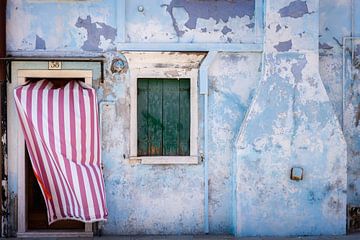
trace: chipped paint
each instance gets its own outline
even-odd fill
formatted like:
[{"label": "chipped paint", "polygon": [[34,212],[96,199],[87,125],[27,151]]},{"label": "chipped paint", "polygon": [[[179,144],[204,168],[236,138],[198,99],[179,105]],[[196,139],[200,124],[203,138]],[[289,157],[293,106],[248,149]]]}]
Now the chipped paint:
[{"label": "chipped paint", "polygon": [[220,31],[225,35],[233,30],[229,28],[230,27],[224,26],[222,30]]},{"label": "chipped paint", "polygon": [[44,40],[40,37],[37,35],[36,36],[35,45],[35,49],[40,49],[44,50],[46,49],[46,45]]},{"label": "chipped paint", "polygon": [[297,0],[296,1],[290,2],[289,5],[282,8],[277,12],[283,17],[299,18],[305,15],[305,14],[309,14],[308,8],[307,5],[307,1]]},{"label": "chipped paint", "polygon": [[[132,16],[127,21],[126,25],[127,29],[127,38],[129,42],[190,42],[225,42],[229,43],[229,38],[234,42],[254,42],[256,37],[255,26],[255,18],[254,14],[255,8],[255,0],[219,1],[212,0],[210,1],[183,1],[157,0],[150,3],[137,0],[127,2],[128,9],[133,9],[140,5],[144,7],[144,13],[135,12],[135,14],[129,11],[127,16]],[[233,30],[224,36],[221,30],[225,27]]]},{"label": "chipped paint", "polygon": [[87,33],[87,38],[84,43],[81,47],[81,49],[88,51],[97,51],[101,50],[99,46],[100,44],[101,37],[102,37],[106,40],[110,40],[112,44],[115,39],[116,35],[116,29],[104,23],[100,22],[92,22],[91,18],[92,17],[88,15],[87,17],[83,19],[84,18],[79,17],[75,25],[77,27],[86,29]]},{"label": "chipped paint", "polygon": [[292,47],[292,43],[291,39],[287,41],[280,42],[276,45],[274,45],[274,48],[279,52],[284,52],[289,51]]},{"label": "chipped paint", "polygon": [[[345,47],[345,66],[343,66],[343,51],[342,44],[339,40],[347,36],[354,35],[358,35],[359,31],[358,29],[360,17],[360,12],[355,10],[359,8],[359,2],[350,0],[334,1],[325,0],[320,2],[320,10],[322,18],[320,20],[320,72],[322,77],[328,94],[331,100],[337,116],[342,125],[347,145],[347,179],[348,183],[347,192],[347,204],[356,206],[360,205],[360,183],[359,178],[360,168],[359,159],[360,154],[359,127],[359,89],[358,82],[359,72],[354,66],[352,59],[352,54],[356,55],[360,45],[358,40],[353,42],[347,41]],[[354,31],[352,34],[352,29],[351,20],[353,16],[354,22]],[[345,77],[343,80],[343,70]]]},{"label": "chipped paint", "polygon": [[[310,34],[306,23],[313,22],[316,26],[319,12],[316,1],[292,1],[267,1],[266,20],[269,24],[265,34],[265,42],[269,47],[264,50],[264,70],[253,101],[238,137],[236,145],[236,171],[234,188],[236,203],[236,213],[234,222],[236,222],[236,235],[241,236],[273,236],[339,234],[345,234],[346,230],[347,178],[346,144],[338,121],[318,71],[318,27],[314,26]],[[291,181],[289,175],[292,167],[296,166],[304,168],[304,180],[297,182]],[[301,37],[307,36],[307,41],[297,44],[298,33],[302,33]],[[283,18],[287,16],[293,20],[277,20],[275,12],[281,13]],[[288,26],[287,30],[279,31],[278,24]],[[311,5],[312,14],[308,14],[308,4]]]},{"label": "chipped paint", "polygon": [[255,0],[251,0],[223,1],[205,1],[207,2],[196,0],[197,1],[175,0],[171,0],[170,5],[162,5],[167,7],[167,11],[170,15],[173,22],[174,29],[180,38],[185,32],[179,30],[178,23],[174,15],[174,8],[182,8],[186,11],[188,15],[188,19],[184,24],[187,28],[191,29],[195,29],[199,18],[206,19],[213,18],[217,24],[220,20],[226,23],[228,22],[229,18],[233,18],[237,17],[241,18],[247,16],[252,19],[254,15],[255,4]]}]

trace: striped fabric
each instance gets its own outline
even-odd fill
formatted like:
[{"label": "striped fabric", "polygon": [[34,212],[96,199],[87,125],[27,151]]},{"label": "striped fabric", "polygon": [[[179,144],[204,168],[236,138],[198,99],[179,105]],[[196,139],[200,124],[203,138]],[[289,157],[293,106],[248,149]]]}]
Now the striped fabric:
[{"label": "striped fabric", "polygon": [[70,219],[85,222],[92,222],[106,219],[108,214],[105,199],[104,184],[101,167],[101,159],[95,90],[88,86],[84,82],[71,81],[61,88],[56,88],[49,80],[42,80],[35,83],[30,83],[15,89],[15,100],[17,109],[34,172],[42,191],[46,204],[49,224],[59,220]]}]

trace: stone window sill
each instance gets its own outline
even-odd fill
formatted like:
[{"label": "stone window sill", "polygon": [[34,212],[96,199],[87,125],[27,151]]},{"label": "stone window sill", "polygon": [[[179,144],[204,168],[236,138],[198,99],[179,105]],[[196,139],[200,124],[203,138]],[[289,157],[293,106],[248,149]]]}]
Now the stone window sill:
[{"label": "stone window sill", "polygon": [[199,164],[199,161],[197,156],[151,156],[153,157],[147,156],[143,156],[139,157],[130,157],[129,159],[129,163],[132,164],[154,165],[179,165],[181,164],[186,165],[190,165]]}]

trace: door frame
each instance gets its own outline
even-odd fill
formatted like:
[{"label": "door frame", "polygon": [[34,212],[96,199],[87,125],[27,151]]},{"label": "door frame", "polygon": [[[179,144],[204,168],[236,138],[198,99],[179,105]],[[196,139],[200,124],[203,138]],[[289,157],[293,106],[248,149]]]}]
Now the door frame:
[{"label": "door frame", "polygon": [[27,220],[26,187],[26,180],[25,149],[25,141],[19,120],[15,112],[15,105],[13,93],[14,90],[17,86],[25,84],[27,78],[84,78],[87,84],[92,85],[92,79],[93,75],[92,70],[46,70],[32,69],[23,70],[19,69],[16,74],[16,78],[13,78],[12,86],[8,88],[8,94],[7,98],[8,104],[8,124],[8,137],[8,158],[10,161],[14,158],[17,162],[17,187],[18,191],[17,208],[17,220],[18,226],[17,233],[17,237],[93,237],[92,227],[92,223],[85,223],[84,231],[75,231],[31,230],[27,230]]}]

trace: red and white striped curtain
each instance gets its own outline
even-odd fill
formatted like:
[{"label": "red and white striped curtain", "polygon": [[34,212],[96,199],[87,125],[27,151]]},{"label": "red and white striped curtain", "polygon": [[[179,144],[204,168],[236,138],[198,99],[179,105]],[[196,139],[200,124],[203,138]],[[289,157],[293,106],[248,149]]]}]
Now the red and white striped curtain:
[{"label": "red and white striped curtain", "polygon": [[97,106],[95,90],[88,86],[84,82],[71,81],[61,88],[56,88],[49,80],[42,80],[15,88],[14,93],[17,109],[34,172],[43,193],[47,208],[49,225],[58,220],[69,219],[90,222],[105,220],[108,214],[106,206],[103,177],[102,177]]}]

